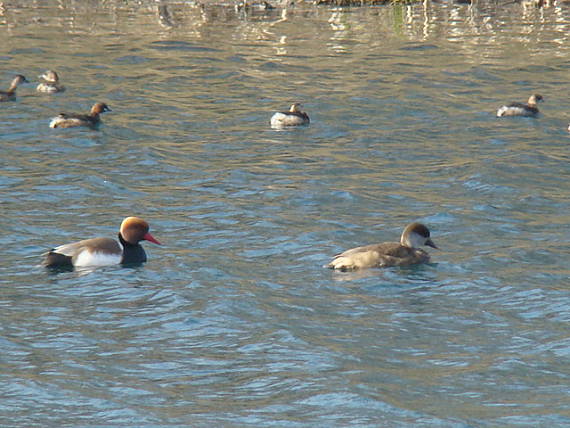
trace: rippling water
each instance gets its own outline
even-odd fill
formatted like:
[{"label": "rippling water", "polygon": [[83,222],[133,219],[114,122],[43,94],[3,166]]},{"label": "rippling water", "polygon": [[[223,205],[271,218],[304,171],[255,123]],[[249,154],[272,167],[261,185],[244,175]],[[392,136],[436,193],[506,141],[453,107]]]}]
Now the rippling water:
[{"label": "rippling water", "polygon": [[[68,91],[55,97],[35,93],[33,84],[19,89],[17,103],[3,103],[0,110],[2,245],[0,304],[0,421],[2,426],[452,426],[570,426],[569,371],[569,166],[568,104],[570,59],[570,12],[565,4],[538,9],[520,4],[470,6],[450,3],[337,9],[304,5],[257,14],[214,5],[199,7],[189,3],[57,2],[6,2],[0,12],[0,80],[6,84],[16,72],[33,79],[48,67],[58,70]],[[145,245],[150,261],[143,267],[49,274],[39,266],[42,252],[55,245],[91,236],[114,236],[123,216],[142,215],[165,246]],[[404,224],[417,220],[427,223],[438,246],[430,265],[340,274],[321,268],[333,254],[356,245],[398,239]],[[108,103],[113,111],[104,115],[101,131],[48,129],[49,118],[61,111],[87,111],[96,100]],[[496,119],[493,112],[505,101],[525,101],[533,91],[545,95],[541,119]],[[307,128],[277,131],[267,125],[273,111],[286,109],[292,101],[302,101],[313,122]]]}]

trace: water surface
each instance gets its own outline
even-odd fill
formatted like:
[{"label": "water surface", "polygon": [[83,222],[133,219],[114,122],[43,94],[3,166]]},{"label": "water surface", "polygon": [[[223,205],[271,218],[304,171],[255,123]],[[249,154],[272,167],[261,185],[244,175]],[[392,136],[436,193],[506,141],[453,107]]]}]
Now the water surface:
[{"label": "water surface", "polygon": [[[58,71],[68,91],[56,96],[35,93],[33,84],[18,89],[18,101],[0,106],[2,222],[0,276],[0,421],[2,426],[301,426],[449,426],[570,426],[568,251],[569,174],[568,93],[570,12],[562,3],[539,9],[521,4],[471,6],[449,3],[338,9],[307,4],[263,13],[237,12],[231,7],[174,2],[47,2],[6,3],[0,14],[0,80],[6,83],[18,72],[33,80],[48,67]],[[142,267],[50,274],[39,266],[42,252],[58,244],[92,236],[115,236],[123,216],[143,216],[163,246],[145,245],[150,261]],[[413,220],[427,223],[439,248],[429,265],[343,274],[321,268],[333,254],[354,246],[399,238],[403,226]],[[48,129],[49,118],[61,111],[86,111],[98,100],[112,107],[99,131]],[[546,98],[540,119],[496,119],[494,110],[504,102],[523,101],[536,91]],[[302,101],[312,120],[310,127],[276,132],[267,125],[273,111],[286,109],[294,101]]]}]

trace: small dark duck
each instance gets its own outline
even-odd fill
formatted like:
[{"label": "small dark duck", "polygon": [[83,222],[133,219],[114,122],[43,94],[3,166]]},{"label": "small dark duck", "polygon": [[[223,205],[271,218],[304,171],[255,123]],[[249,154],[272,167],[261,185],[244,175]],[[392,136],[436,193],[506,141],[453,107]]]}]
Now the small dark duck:
[{"label": "small dark duck", "polygon": [[309,124],[310,122],[309,116],[305,112],[301,111],[302,104],[298,103],[294,103],[290,108],[289,112],[278,112],[274,114],[271,118],[270,122],[272,127],[277,128],[285,127],[290,126],[296,126]]},{"label": "small dark duck", "polygon": [[88,127],[95,130],[101,122],[100,118],[100,114],[112,110],[104,103],[97,103],[93,105],[89,114],[77,114],[61,113],[52,119],[49,125],[52,128],[54,128]]},{"label": "small dark duck", "polygon": [[0,91],[0,102],[11,101],[16,101],[16,90],[18,86],[23,83],[30,83],[23,75],[17,74],[13,79],[7,91]]},{"label": "small dark duck", "polygon": [[539,94],[534,94],[529,97],[527,104],[522,103],[514,102],[508,105],[501,106],[497,111],[497,117],[514,116],[537,117],[539,113],[539,111],[537,107],[537,103],[543,101],[543,97]]},{"label": "small dark duck", "polygon": [[47,70],[46,72],[39,76],[43,81],[37,86],[36,90],[39,92],[50,93],[54,93],[61,92],[65,91],[65,87],[59,83],[59,76],[55,71],[51,70]]}]

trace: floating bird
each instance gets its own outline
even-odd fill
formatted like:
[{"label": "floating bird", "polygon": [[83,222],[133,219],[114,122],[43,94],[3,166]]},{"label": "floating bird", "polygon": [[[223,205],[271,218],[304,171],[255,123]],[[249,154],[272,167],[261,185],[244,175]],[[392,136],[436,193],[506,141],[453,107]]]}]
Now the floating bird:
[{"label": "floating bird", "polygon": [[160,245],[162,244],[149,233],[149,226],[147,222],[137,217],[126,217],[121,224],[117,240],[109,238],[93,238],[62,245],[52,249],[45,254],[44,266],[49,267],[73,267],[102,266],[120,264],[134,264],[146,262],[146,254],[139,242],[145,240]]},{"label": "floating bird", "polygon": [[514,102],[508,105],[501,106],[497,111],[497,117],[513,116],[517,116],[536,117],[539,113],[537,106],[537,102],[543,101],[543,97],[539,94],[534,94],[529,97],[527,104]]},{"label": "floating bird", "polygon": [[100,118],[100,114],[112,110],[104,103],[97,103],[93,105],[89,114],[60,113],[60,114],[52,119],[49,125],[52,128],[62,128],[79,127],[84,126],[95,130],[101,122]]},{"label": "floating bird", "polygon": [[61,92],[65,91],[65,87],[59,83],[59,77],[56,71],[48,70],[39,77],[45,81],[38,85],[36,89],[38,92],[53,93]]},{"label": "floating bird", "polygon": [[18,86],[23,83],[30,83],[23,75],[17,74],[13,79],[7,91],[0,91],[0,102],[8,101],[12,101],[16,100],[16,90]]},{"label": "floating bird", "polygon": [[274,114],[271,118],[270,122],[272,127],[277,128],[291,126],[296,126],[308,124],[311,122],[307,113],[301,111],[302,104],[298,103],[294,103],[290,108],[289,112],[278,112]]},{"label": "floating bird", "polygon": [[348,250],[334,257],[332,261],[325,267],[342,271],[349,271],[358,269],[380,267],[402,266],[429,262],[430,258],[429,253],[417,247],[425,245],[434,248],[438,248],[430,238],[430,231],[426,226],[420,223],[415,222],[410,224],[404,229],[399,243],[395,242],[387,242],[359,247]]}]

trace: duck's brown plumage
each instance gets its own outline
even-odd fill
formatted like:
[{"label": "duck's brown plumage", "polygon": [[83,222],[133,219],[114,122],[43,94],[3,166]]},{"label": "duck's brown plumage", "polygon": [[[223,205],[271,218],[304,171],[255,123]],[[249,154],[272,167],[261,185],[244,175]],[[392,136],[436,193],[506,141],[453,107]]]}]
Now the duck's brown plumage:
[{"label": "duck's brown plumage", "polygon": [[0,91],[0,101],[12,101],[16,99],[16,90],[19,84],[24,83],[28,83],[27,79],[22,75],[16,75],[12,81],[10,86],[7,91]]},{"label": "duck's brown plumage", "polygon": [[77,114],[61,113],[50,121],[50,128],[62,128],[79,127],[83,126],[95,129],[101,123],[100,114],[112,110],[104,103],[97,103],[93,105],[89,114]]},{"label": "duck's brown plumage", "polygon": [[410,265],[429,262],[430,258],[429,254],[425,251],[417,247],[420,245],[425,245],[437,248],[431,239],[429,229],[424,225],[420,223],[412,223],[405,228],[402,234],[400,242],[387,242],[358,247],[348,250],[334,257],[333,259],[326,267],[343,271],[347,271],[366,268],[373,268]]}]

